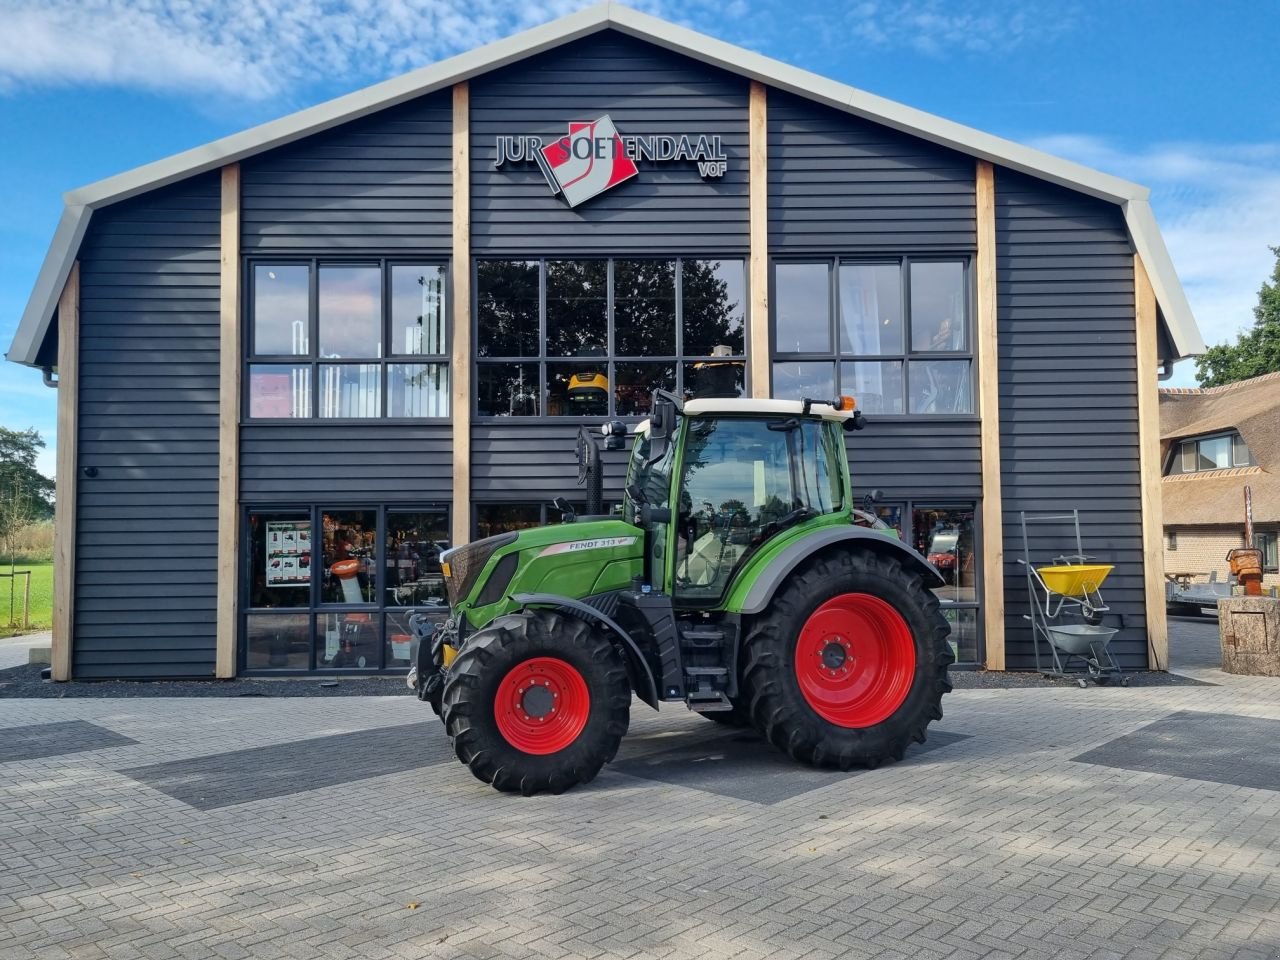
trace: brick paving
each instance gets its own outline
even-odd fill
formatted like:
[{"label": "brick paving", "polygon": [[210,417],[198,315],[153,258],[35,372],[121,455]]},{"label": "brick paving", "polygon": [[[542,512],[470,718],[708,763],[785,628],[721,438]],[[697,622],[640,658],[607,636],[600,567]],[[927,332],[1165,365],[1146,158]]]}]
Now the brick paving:
[{"label": "brick paving", "polygon": [[[755,799],[738,778],[732,791],[704,789],[684,772],[670,783],[642,775],[663,750],[683,764],[702,745],[708,762],[752,763],[720,747],[733,734],[675,707],[656,715],[638,705],[621,762],[589,786],[558,797],[518,798],[494,793],[441,754],[442,732],[410,698],[284,699],[0,700],[0,734],[27,725],[84,722],[135,742],[0,764],[0,958],[115,958],[770,958],[1068,958],[1264,958],[1280,956],[1280,785],[1244,786],[1073,760],[1173,715],[1199,751],[1213,755],[1213,722],[1186,727],[1188,714],[1220,714],[1280,725],[1280,680],[1228,677],[1209,662],[1214,622],[1174,622],[1174,667],[1214,686],[964,689],[946,698],[948,743],[905,763],[846,777],[805,779],[803,791],[778,790],[774,764]],[[377,752],[379,739],[344,738],[365,730],[421,741],[423,766],[366,764],[359,778],[317,786],[300,776],[292,792],[203,809],[139,781],[141,770],[190,762],[206,756],[211,770],[239,750],[270,759],[271,748],[322,740]],[[244,760],[244,777],[255,778],[255,761]]]}]

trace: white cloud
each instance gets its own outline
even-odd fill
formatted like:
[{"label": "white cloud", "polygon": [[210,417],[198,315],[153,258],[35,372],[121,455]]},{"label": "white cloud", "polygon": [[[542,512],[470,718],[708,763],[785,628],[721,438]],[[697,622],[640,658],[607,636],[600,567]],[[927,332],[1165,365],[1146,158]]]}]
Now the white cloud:
[{"label": "white cloud", "polygon": [[[1101,138],[1064,134],[1035,141],[1040,148],[1149,186],[1152,190],[1152,204],[1205,341],[1210,345],[1230,340],[1254,322],[1253,310],[1261,283],[1270,277],[1276,260],[1268,247],[1280,245],[1280,143],[1230,144],[1167,143],[1136,151],[1124,150]],[[1192,366],[1180,363],[1176,380],[1189,382]]]},{"label": "white cloud", "polygon": [[857,0],[838,18],[840,34],[855,37],[879,47],[910,49],[930,57],[939,57],[959,51],[977,55],[1006,51],[1026,43],[1049,39],[1076,28],[1078,17],[1073,5],[1032,3],[1027,0],[909,0],[888,3],[882,0]]}]

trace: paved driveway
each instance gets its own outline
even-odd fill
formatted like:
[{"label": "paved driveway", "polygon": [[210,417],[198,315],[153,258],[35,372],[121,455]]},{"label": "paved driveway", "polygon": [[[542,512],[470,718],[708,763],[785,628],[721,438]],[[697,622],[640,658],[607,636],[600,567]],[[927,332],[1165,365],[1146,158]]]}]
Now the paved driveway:
[{"label": "paved driveway", "polygon": [[0,700],[0,889],[0,957],[394,957],[1087,958],[1277,957],[1280,948],[1280,681],[1226,677],[1211,664],[1211,622],[1175,624],[1174,665],[1210,685],[1129,688],[969,689],[951,695],[929,750],[880,771],[843,775],[792,768],[761,746],[679,709],[636,711],[624,753],[592,786],[558,797],[518,798],[495,794],[451,760],[440,728],[411,698],[292,699]]}]

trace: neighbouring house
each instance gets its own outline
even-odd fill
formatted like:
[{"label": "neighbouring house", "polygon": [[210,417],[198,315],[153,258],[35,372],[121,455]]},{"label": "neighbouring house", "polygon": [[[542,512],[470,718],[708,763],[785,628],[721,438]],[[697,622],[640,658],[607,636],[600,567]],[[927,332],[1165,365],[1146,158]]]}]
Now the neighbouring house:
[{"label": "neighbouring house", "polygon": [[1252,494],[1255,545],[1263,550],[1264,587],[1280,586],[1280,568],[1277,541],[1280,536],[1280,371],[1215,388],[1161,388],[1159,403],[1163,465],[1162,489],[1165,566],[1166,574],[1193,574],[1196,581],[1228,579],[1227,551],[1244,545],[1245,504],[1244,491],[1248,486]]}]

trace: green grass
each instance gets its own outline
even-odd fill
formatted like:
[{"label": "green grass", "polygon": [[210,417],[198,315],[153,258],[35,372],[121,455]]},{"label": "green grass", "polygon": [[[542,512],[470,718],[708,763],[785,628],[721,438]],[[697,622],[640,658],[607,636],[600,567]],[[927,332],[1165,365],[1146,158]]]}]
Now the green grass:
[{"label": "green grass", "polygon": [[[0,576],[0,637],[11,636],[26,632],[32,632],[50,629],[52,621],[53,581],[53,567],[51,563],[25,565],[18,564],[16,571],[31,570],[29,627],[25,630],[21,627],[23,595],[26,578],[19,576],[11,580],[6,576]],[[10,623],[10,585],[12,581],[14,600],[12,618],[17,624]],[[11,570],[6,563],[0,566],[0,574],[8,574]]]}]

